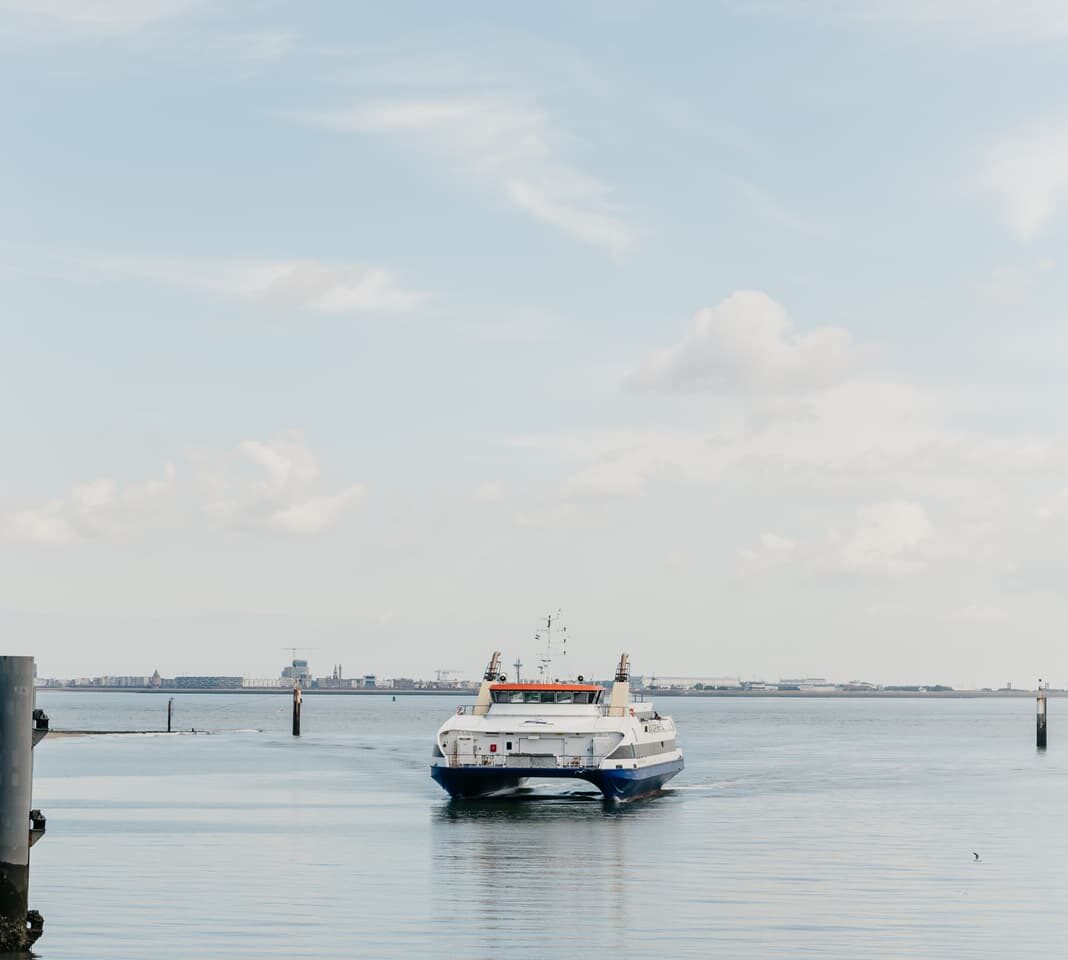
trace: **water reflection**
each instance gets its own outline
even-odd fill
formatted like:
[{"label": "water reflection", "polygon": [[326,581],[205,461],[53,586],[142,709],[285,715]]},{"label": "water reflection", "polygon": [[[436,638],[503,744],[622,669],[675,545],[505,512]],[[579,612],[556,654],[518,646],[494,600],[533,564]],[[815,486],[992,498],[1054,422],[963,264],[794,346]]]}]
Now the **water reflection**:
[{"label": "water reflection", "polygon": [[573,949],[576,932],[596,929],[598,950],[624,951],[629,918],[633,921],[631,897],[641,890],[641,868],[629,854],[629,835],[638,822],[663,816],[656,799],[627,804],[607,802],[597,795],[550,797],[533,793],[481,801],[451,801],[442,803],[432,813],[432,875],[450,880],[434,889],[434,926],[444,926],[471,951],[482,950],[488,955],[515,948],[517,939],[536,936],[539,946]]}]

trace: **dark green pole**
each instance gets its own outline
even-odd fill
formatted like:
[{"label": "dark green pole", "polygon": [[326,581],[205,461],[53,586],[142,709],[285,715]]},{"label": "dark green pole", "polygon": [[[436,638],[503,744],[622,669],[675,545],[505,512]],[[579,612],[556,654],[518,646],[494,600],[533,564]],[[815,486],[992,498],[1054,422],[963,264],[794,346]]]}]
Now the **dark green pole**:
[{"label": "dark green pole", "polygon": [[1047,743],[1047,698],[1046,691],[1041,680],[1039,680],[1039,686],[1037,696],[1037,711],[1036,744],[1037,748],[1042,750],[1046,749]]}]

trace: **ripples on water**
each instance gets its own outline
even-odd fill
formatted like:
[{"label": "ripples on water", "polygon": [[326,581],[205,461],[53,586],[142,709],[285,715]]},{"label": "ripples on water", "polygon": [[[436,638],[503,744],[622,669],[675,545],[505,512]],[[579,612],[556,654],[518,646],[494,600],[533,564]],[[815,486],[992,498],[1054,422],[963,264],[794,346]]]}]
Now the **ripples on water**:
[{"label": "ripples on water", "polygon": [[[1068,717],[1061,734],[1058,716],[1068,701],[1051,700],[1050,749],[1042,756],[1033,747],[1033,702],[1026,700],[663,700],[679,724],[688,767],[661,797],[615,808],[593,800],[450,803],[427,775],[433,733],[459,702],[452,698],[307,697],[300,740],[288,736],[289,701],[281,696],[176,695],[176,725],[216,731],[212,736],[119,736],[45,741],[36,751],[35,801],[49,817],[47,838],[33,849],[31,901],[47,918],[38,954],[47,960],[66,958],[426,957],[487,958],[576,954],[683,957],[1017,957],[1041,950],[1054,957],[1065,934],[1068,850],[1062,823],[1068,795]],[[43,693],[38,698],[57,728],[141,729],[165,723],[166,696]]]}]

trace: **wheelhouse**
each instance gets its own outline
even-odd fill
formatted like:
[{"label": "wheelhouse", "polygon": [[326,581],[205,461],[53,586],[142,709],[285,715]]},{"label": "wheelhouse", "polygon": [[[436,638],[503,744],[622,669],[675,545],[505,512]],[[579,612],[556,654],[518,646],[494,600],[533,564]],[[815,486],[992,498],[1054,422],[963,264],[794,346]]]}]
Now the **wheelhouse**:
[{"label": "wheelhouse", "polygon": [[498,683],[490,686],[491,701],[496,704],[585,704],[601,704],[605,688],[597,685],[577,683]]}]

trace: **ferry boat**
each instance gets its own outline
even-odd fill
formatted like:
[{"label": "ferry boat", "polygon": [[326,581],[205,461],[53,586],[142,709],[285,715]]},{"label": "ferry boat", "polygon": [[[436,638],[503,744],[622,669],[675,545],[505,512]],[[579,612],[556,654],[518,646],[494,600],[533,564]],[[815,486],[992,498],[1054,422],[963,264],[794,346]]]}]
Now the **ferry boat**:
[{"label": "ferry boat", "polygon": [[430,775],[454,798],[475,798],[515,790],[528,778],[577,778],[593,784],[609,800],[630,800],[655,792],[683,769],[684,763],[673,719],[660,716],[650,703],[632,699],[629,681],[629,656],[622,655],[606,702],[604,686],[584,682],[581,676],[574,682],[509,682],[500,671],[501,653],[493,652],[474,705],[463,705],[438,729]]}]

